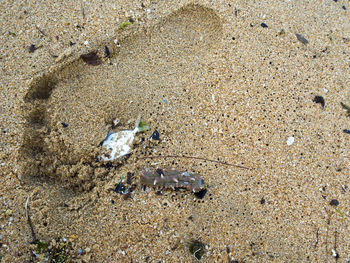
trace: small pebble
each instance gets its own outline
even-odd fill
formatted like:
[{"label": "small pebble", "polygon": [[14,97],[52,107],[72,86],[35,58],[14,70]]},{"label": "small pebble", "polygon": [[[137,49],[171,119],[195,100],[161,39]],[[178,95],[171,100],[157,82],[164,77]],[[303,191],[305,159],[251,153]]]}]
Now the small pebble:
[{"label": "small pebble", "polygon": [[194,195],[199,199],[203,199],[207,192],[207,189],[204,189],[198,192],[195,192]]},{"label": "small pebble", "polygon": [[105,57],[108,57],[109,59],[110,55],[110,51],[108,47],[109,46],[105,46]]},{"label": "small pebble", "polygon": [[293,144],[295,139],[293,138],[295,137],[288,137],[287,141],[287,145],[289,146]]},{"label": "small pebble", "polygon": [[263,28],[267,28],[269,26],[265,23],[261,23],[261,25]]},{"label": "small pebble", "polygon": [[297,34],[295,34],[298,40],[302,43],[306,45],[309,43],[307,39],[303,36],[299,34],[295,33]]},{"label": "small pebble", "polygon": [[83,249],[79,248],[77,252],[80,256],[83,252]]},{"label": "small pebble", "polygon": [[151,139],[155,140],[159,140],[160,139],[160,135],[158,131],[156,129],[151,136]]},{"label": "small pebble", "polygon": [[67,128],[68,126],[68,124],[64,122],[61,122],[61,124],[63,128]]},{"label": "small pebble", "polygon": [[30,53],[32,53],[37,49],[35,45],[33,44],[31,44],[28,49]]},{"label": "small pebble", "polygon": [[84,41],[84,45],[87,45],[85,46],[89,45],[89,41],[85,40],[87,41]]},{"label": "small pebble", "polygon": [[350,130],[346,129],[344,129],[343,132],[349,134],[350,134]]},{"label": "small pebble", "polygon": [[264,198],[263,197],[260,201],[260,204],[265,204],[265,202],[266,202]]},{"label": "small pebble", "polygon": [[323,97],[321,96],[315,96],[313,100],[313,102],[318,103],[320,103],[323,108],[325,107],[325,101]]},{"label": "small pebble", "polygon": [[324,93],[328,93],[328,89],[324,88],[323,89]]},{"label": "small pebble", "polygon": [[337,199],[333,199],[330,201],[330,205],[334,206],[338,206],[339,205],[339,201]]}]

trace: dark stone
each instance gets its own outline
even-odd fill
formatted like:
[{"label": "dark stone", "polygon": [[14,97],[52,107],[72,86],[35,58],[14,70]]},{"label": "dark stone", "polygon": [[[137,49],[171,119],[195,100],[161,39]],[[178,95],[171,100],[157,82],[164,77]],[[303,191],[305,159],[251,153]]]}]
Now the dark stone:
[{"label": "dark stone", "polygon": [[114,191],[117,193],[124,194],[126,194],[128,191],[125,187],[123,183],[121,182],[117,184],[116,183]]},{"label": "dark stone", "polygon": [[71,41],[70,41],[69,45],[71,46],[75,45],[75,43]]},{"label": "dark stone", "polygon": [[105,57],[109,57],[108,58],[110,57],[110,52],[108,46],[105,46]]},{"label": "dark stone", "polygon": [[343,132],[349,134],[350,134],[350,130],[346,129],[344,129]]},{"label": "dark stone", "polygon": [[207,189],[204,189],[198,192],[195,192],[194,195],[199,199],[203,199],[207,192]]},{"label": "dark stone", "polygon": [[298,40],[299,41],[304,44],[307,45],[309,42],[308,41],[305,37],[300,34],[297,33],[295,34]]},{"label": "dark stone", "polygon": [[28,49],[30,53],[32,53],[37,49],[35,45],[33,44],[31,44]]},{"label": "dark stone", "polygon": [[68,124],[64,122],[61,122],[61,124],[63,128],[67,128],[68,126]]},{"label": "dark stone", "polygon": [[323,108],[325,107],[325,101],[323,97],[321,96],[315,96],[313,100],[313,102],[318,103],[320,103]]},{"label": "dark stone", "polygon": [[337,199],[333,199],[330,201],[330,205],[334,206],[338,206],[339,205],[339,201]]},{"label": "dark stone", "polygon": [[266,202],[264,198],[263,197],[260,201],[260,204],[265,204],[265,202]]},{"label": "dark stone", "polygon": [[159,140],[160,138],[160,137],[159,133],[156,129],[151,136],[151,139],[155,140]]},{"label": "dark stone", "polygon": [[263,28],[267,28],[269,26],[265,23],[261,23],[261,25]]}]

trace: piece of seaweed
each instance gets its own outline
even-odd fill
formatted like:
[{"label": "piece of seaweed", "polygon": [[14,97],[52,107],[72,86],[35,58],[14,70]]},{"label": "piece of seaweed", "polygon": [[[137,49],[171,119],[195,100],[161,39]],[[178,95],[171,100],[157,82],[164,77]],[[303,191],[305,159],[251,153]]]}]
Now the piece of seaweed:
[{"label": "piece of seaweed", "polygon": [[201,175],[197,174],[191,174],[186,171],[178,171],[174,169],[154,169],[151,168],[143,170],[141,173],[140,182],[143,185],[155,187],[166,188],[173,188],[171,189],[180,188],[184,188],[191,191],[196,192],[201,191],[204,187],[204,179]]}]

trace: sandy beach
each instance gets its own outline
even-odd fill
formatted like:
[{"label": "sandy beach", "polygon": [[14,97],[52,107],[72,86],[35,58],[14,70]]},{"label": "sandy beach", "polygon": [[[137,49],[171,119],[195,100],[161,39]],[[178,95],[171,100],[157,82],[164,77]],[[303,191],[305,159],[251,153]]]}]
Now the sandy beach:
[{"label": "sandy beach", "polygon": [[[345,0],[301,1],[146,1],[41,1],[2,1],[0,49],[1,88],[0,223],[0,262],[340,262],[350,262],[350,153],[350,2]],[[110,134],[137,129],[142,126],[150,128],[135,133],[129,154],[109,162],[101,160]],[[139,181],[145,170],[156,179],[145,185]],[[142,122],[134,127],[139,116]]]}]

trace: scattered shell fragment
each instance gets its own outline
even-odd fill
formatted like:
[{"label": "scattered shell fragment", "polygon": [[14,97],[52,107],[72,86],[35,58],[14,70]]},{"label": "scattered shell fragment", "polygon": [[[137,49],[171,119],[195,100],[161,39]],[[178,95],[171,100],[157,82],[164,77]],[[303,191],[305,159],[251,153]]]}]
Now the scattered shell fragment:
[{"label": "scattered shell fragment", "polygon": [[288,137],[287,141],[287,145],[289,146],[293,144],[295,139],[293,138],[295,137]]}]

